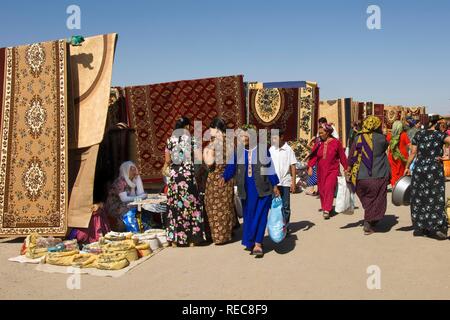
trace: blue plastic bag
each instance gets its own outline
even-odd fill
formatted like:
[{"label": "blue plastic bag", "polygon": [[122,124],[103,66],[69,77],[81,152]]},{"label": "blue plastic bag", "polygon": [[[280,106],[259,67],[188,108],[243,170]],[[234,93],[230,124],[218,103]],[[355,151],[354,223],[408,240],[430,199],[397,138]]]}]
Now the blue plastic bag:
[{"label": "blue plastic bag", "polygon": [[410,166],[410,168],[411,174],[413,172],[415,167],[416,159],[414,159]]},{"label": "blue plastic bag", "polygon": [[276,243],[280,243],[286,236],[287,230],[286,225],[282,211],[283,206],[282,199],[279,197],[272,200],[270,213],[268,219],[268,230],[270,238]]},{"label": "blue plastic bag", "polygon": [[132,208],[134,209],[131,209],[123,215],[122,220],[126,227],[126,232],[139,233],[140,231],[139,224],[136,216],[137,212],[137,208]]}]

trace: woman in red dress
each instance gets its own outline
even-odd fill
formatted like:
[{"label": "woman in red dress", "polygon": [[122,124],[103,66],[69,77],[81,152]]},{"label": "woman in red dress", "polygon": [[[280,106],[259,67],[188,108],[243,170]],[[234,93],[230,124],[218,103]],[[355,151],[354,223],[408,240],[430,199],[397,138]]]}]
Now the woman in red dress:
[{"label": "woman in red dress", "polygon": [[316,143],[312,150],[308,164],[308,174],[311,176],[313,172],[313,167],[317,164],[318,187],[324,219],[329,219],[333,206],[334,196],[337,184],[337,178],[339,174],[340,164],[347,170],[348,164],[344,149],[340,141],[332,136],[333,130],[332,126],[328,124],[323,124],[319,129],[320,141]]},{"label": "woman in red dress", "polygon": [[408,150],[411,142],[410,141],[408,135],[404,129],[403,123],[400,121],[395,121],[392,128],[392,132],[387,135],[387,141],[389,142],[389,146],[388,159],[390,164],[391,170],[391,184],[393,188],[397,181],[402,177],[404,172],[406,168],[406,164],[409,154]]}]

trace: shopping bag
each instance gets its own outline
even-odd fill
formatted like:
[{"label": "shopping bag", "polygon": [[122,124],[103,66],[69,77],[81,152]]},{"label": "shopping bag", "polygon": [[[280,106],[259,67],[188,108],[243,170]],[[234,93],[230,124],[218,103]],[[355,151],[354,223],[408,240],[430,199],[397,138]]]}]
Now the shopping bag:
[{"label": "shopping bag", "polygon": [[286,236],[287,228],[286,230],[286,225],[282,211],[283,206],[282,199],[279,197],[273,199],[268,219],[268,230],[270,238],[276,243],[280,243]]},{"label": "shopping bag", "polygon": [[138,219],[137,208],[133,208],[123,215],[122,220],[126,227],[126,231],[129,232],[136,233],[140,233],[140,228]]},{"label": "shopping bag", "polygon": [[354,213],[355,205],[355,194],[351,189],[350,187],[350,206],[345,213],[349,215],[352,215]]},{"label": "shopping bag", "polygon": [[413,172],[415,167],[416,159],[414,159],[411,164],[410,167],[411,174]]},{"label": "shopping bag", "polygon": [[338,179],[338,183],[336,199],[335,212],[340,213],[342,213],[353,210],[354,202],[354,194],[353,197],[353,201],[352,198],[352,193],[351,189],[344,176],[339,176]]},{"label": "shopping bag", "polygon": [[234,206],[237,214],[239,218],[242,218],[243,216],[243,211],[242,202],[239,196],[237,191],[237,187],[235,187],[234,190]]}]

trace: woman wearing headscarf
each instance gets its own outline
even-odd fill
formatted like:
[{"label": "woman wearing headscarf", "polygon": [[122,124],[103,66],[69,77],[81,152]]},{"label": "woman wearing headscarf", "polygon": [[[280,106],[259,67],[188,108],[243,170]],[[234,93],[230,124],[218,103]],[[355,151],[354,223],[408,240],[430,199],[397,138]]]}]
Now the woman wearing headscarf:
[{"label": "woman wearing headscarf", "polygon": [[204,221],[202,213],[203,205],[200,201],[195,175],[194,165],[195,159],[201,160],[202,156],[198,146],[197,139],[190,134],[190,120],[185,117],[181,117],[176,123],[175,129],[171,136],[167,141],[167,145],[165,153],[165,166],[169,168],[167,203],[168,208],[167,225],[166,230],[168,241],[174,246],[180,245],[183,246],[188,245],[193,246],[206,240]]},{"label": "woman wearing headscarf", "polygon": [[364,120],[362,130],[357,136],[350,151],[349,164],[347,174],[353,188],[360,200],[365,211],[364,216],[364,234],[369,235],[374,232],[373,227],[384,217],[387,207],[387,187],[389,183],[390,175],[390,169],[386,153],[389,144],[386,139],[381,130],[381,120],[375,116],[370,116]]},{"label": "woman wearing headscarf", "polygon": [[409,128],[408,128],[407,132],[409,140],[412,141],[412,140],[417,132],[419,131],[419,129],[418,125],[420,125],[420,122],[416,120],[411,117],[410,117],[406,119],[406,123],[407,122]]},{"label": "woman wearing headscarf", "polygon": [[226,122],[220,118],[216,118],[211,122],[209,130],[212,140],[204,150],[203,155],[204,162],[208,167],[208,175],[206,183],[205,203],[206,211],[210,228],[212,241],[217,245],[224,244],[231,241],[236,218],[234,207],[234,180],[232,179],[223,185],[220,185],[225,169],[227,160],[230,156],[233,149],[233,145],[227,145],[226,136]]},{"label": "woman wearing headscarf", "polygon": [[391,133],[387,134],[387,141],[389,142],[389,146],[388,159],[390,164],[391,170],[391,184],[393,188],[398,180],[402,177],[406,167],[406,163],[408,158],[408,150],[410,145],[410,141],[408,135],[405,131],[402,121],[395,121],[393,124]]},{"label": "woman wearing headscarf", "polygon": [[353,145],[354,141],[360,130],[360,122],[355,121],[355,122],[352,123],[352,127],[348,138],[347,145],[348,146],[346,150],[347,153],[346,154],[348,157],[350,150],[351,146]]},{"label": "woman wearing headscarf", "polygon": [[412,221],[416,234],[426,236],[430,235],[442,240],[447,239],[448,221],[445,206],[445,182],[444,171],[442,162],[443,146],[450,144],[450,137],[444,132],[435,129],[439,120],[439,116],[432,116],[427,130],[419,131],[415,136],[412,142],[411,154],[408,159],[405,171],[405,175],[411,175],[409,166],[415,157],[416,159],[414,170],[412,174],[411,193],[410,200]]},{"label": "woman wearing headscarf", "polygon": [[320,140],[315,145],[312,150],[308,164],[308,173],[311,177],[313,173],[313,168],[316,164],[317,166],[318,187],[323,215],[324,219],[329,219],[333,206],[333,202],[337,184],[337,180],[340,170],[340,165],[341,163],[345,170],[347,169],[347,158],[343,147],[340,141],[332,136],[333,131],[334,131],[332,126],[328,124],[322,124],[319,128],[319,134]]},{"label": "woman wearing headscarf", "polygon": [[145,199],[147,195],[144,190],[142,180],[140,176],[136,165],[130,161],[126,161],[120,167],[119,177],[114,182],[109,190],[107,199],[105,203],[105,209],[111,220],[111,228],[116,231],[125,231],[126,228],[123,222],[123,217],[130,209],[127,205],[132,202],[137,198],[141,199]]}]

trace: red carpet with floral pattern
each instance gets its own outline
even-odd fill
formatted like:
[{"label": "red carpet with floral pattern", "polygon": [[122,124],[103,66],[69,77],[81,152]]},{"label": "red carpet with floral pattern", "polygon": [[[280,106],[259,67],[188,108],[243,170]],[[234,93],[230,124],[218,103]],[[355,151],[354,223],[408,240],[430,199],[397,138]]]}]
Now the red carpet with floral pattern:
[{"label": "red carpet with floral pattern", "polygon": [[245,123],[244,116],[245,106],[243,76],[231,76],[227,77],[211,78],[181,81],[142,86],[126,87],[127,108],[129,116],[130,126],[136,130],[137,164],[144,182],[153,182],[162,180],[161,170],[164,163],[164,153],[166,146],[166,142],[173,130],[176,122],[181,116],[187,116],[192,121],[202,121],[203,131],[207,128],[213,118],[219,116],[225,119],[229,128],[235,128]]}]

